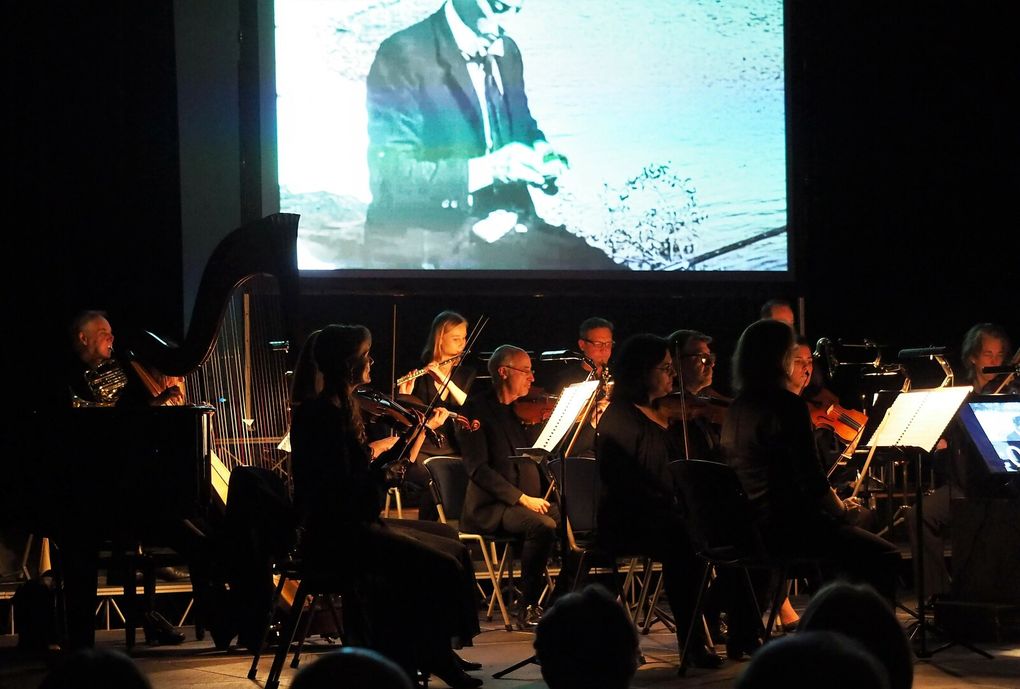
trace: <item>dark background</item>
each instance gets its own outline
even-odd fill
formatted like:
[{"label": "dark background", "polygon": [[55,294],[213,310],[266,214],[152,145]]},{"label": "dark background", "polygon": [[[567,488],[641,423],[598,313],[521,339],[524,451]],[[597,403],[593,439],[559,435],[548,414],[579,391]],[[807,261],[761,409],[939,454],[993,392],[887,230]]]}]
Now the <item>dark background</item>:
[{"label": "dark background", "polygon": [[[599,314],[617,323],[617,340],[638,330],[665,333],[686,326],[712,333],[724,358],[767,297],[803,298],[808,336],[878,341],[893,351],[902,346],[948,345],[956,348],[971,323],[995,320],[1020,339],[1016,281],[1018,153],[1016,3],[868,2],[799,0],[787,3],[790,196],[795,275],[791,281],[717,280],[523,282],[436,279],[381,284],[358,280],[305,282],[300,317],[307,329],[329,322],[364,322],[376,333],[377,381],[387,382],[395,307],[398,373],[413,366],[429,320],[442,308],[458,309],[474,322],[483,313],[492,318],[478,349],[510,341],[537,351],[572,346],[580,319]],[[67,319],[79,308],[106,308],[117,332],[144,327],[176,341],[186,336],[187,280],[203,263],[184,247],[197,230],[182,223],[182,190],[223,182],[180,163],[206,155],[223,169],[232,170],[242,198],[222,199],[242,220],[260,216],[258,163],[257,68],[251,65],[253,42],[226,47],[225,55],[240,55],[231,97],[237,101],[240,160],[224,159],[216,146],[191,137],[183,148],[178,110],[182,98],[178,70],[194,45],[181,37],[182,16],[197,7],[222,9],[224,35],[258,31],[254,0],[219,3],[113,0],[103,3],[17,3],[8,20],[8,215],[6,264],[9,326],[4,350],[12,384],[23,398],[64,345]],[[212,221],[198,231],[213,242],[232,228]]]}]

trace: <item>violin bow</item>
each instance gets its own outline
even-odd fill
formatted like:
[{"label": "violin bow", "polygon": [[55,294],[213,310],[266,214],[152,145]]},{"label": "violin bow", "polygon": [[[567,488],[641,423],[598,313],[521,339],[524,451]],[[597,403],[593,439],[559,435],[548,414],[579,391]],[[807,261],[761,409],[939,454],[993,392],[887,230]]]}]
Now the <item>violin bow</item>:
[{"label": "violin bow", "polygon": [[459,356],[457,361],[451,370],[450,374],[439,388],[437,392],[431,399],[427,405],[423,413],[426,420],[448,387],[453,378],[467,357],[489,320],[484,313],[475,324],[468,336],[464,349]]}]

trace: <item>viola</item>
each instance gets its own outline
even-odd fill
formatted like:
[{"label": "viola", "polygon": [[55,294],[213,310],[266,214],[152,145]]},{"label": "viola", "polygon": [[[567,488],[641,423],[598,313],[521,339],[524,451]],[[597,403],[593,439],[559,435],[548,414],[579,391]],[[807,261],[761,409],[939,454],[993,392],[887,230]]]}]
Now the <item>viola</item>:
[{"label": "viola", "polygon": [[820,405],[813,404],[809,405],[812,422],[815,428],[823,428],[831,430],[845,442],[852,443],[858,438],[868,419],[867,415],[857,410],[848,409],[836,404]]},{"label": "viola", "polygon": [[559,397],[546,393],[542,387],[532,387],[528,394],[515,400],[512,404],[514,412],[524,426],[533,426],[545,422],[550,418]]}]

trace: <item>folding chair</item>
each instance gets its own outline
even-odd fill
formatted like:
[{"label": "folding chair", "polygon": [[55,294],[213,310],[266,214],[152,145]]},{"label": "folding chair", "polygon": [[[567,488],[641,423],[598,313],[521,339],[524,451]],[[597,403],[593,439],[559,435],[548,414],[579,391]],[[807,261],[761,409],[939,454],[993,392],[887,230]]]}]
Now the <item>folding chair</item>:
[{"label": "folding chair", "polygon": [[512,582],[511,546],[519,541],[519,537],[475,533],[462,531],[459,525],[469,479],[460,457],[434,456],[427,459],[424,464],[431,478],[431,486],[441,521],[458,530],[461,541],[477,543],[493,590],[488,602],[487,617],[491,621],[496,606],[498,605],[507,632],[513,628],[501,588],[504,577]]},{"label": "folding chair", "polygon": [[[786,581],[791,567],[808,564],[817,566],[817,561],[809,558],[777,558],[769,556],[755,527],[748,499],[733,469],[725,464],[696,460],[683,460],[670,463],[669,468],[677,488],[677,498],[685,515],[688,532],[697,554],[704,564],[701,583],[692,617],[689,621],[685,644],[681,652],[680,663],[683,668],[695,622],[701,617],[705,593],[708,588],[712,569],[727,567],[743,570],[755,609],[758,630],[764,640],[769,640],[782,602],[787,594]],[[751,569],[768,570],[776,586],[771,593],[768,623],[762,624],[762,609],[754,595],[754,589],[750,574]]]}]

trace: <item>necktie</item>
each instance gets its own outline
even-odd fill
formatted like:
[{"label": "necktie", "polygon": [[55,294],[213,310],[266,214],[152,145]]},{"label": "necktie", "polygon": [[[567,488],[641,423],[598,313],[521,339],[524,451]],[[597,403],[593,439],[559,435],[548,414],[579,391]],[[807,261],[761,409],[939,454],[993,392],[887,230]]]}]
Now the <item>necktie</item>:
[{"label": "necktie", "polygon": [[498,87],[493,70],[494,57],[491,55],[480,58],[485,77],[484,82],[484,88],[492,141],[492,149],[496,150],[510,142],[509,115],[504,97]]}]

